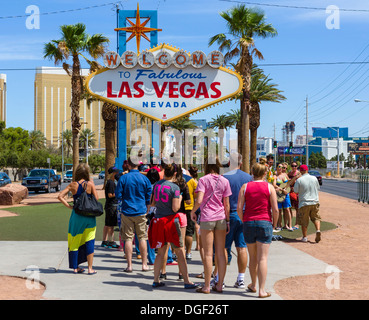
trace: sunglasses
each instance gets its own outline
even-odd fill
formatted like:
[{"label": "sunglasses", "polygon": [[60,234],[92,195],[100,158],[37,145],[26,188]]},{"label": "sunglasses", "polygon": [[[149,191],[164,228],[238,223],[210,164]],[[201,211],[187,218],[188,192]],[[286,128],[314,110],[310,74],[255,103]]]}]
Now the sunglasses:
[{"label": "sunglasses", "polygon": [[297,167],[297,165],[291,165],[291,167]]}]

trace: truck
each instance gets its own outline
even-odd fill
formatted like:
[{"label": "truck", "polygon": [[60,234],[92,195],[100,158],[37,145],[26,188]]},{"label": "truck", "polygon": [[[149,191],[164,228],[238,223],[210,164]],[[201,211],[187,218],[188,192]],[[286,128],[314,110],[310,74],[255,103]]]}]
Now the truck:
[{"label": "truck", "polygon": [[22,185],[26,187],[30,191],[34,191],[37,193],[40,191],[44,191],[48,193],[53,189],[60,192],[61,186],[61,176],[56,174],[53,169],[34,169],[30,171],[27,177],[23,178]]}]

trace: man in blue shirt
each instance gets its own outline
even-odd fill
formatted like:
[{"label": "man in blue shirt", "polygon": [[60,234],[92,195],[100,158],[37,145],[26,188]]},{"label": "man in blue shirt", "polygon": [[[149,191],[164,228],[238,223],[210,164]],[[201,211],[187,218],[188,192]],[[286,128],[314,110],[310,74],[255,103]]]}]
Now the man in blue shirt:
[{"label": "man in blue shirt", "polygon": [[128,272],[132,272],[132,252],[133,248],[132,244],[135,232],[139,241],[139,246],[142,257],[142,271],[146,271],[150,270],[147,264],[147,223],[146,215],[150,201],[152,189],[151,183],[147,177],[138,171],[138,167],[128,158],[128,164],[129,172],[120,178],[116,190],[116,197],[121,203],[121,230],[122,240],[125,241],[125,252],[127,260],[127,268],[123,271]]},{"label": "man in blue shirt", "polygon": [[237,213],[237,207],[238,197],[241,187],[246,183],[252,181],[251,175],[240,170],[242,159],[242,155],[235,153],[230,155],[230,171],[223,175],[224,177],[229,180],[232,194],[229,198],[230,206],[230,232],[226,236],[226,247],[228,255],[228,261],[231,262],[231,247],[234,240],[237,253],[238,270],[239,272],[238,277],[234,287],[239,288],[245,288],[244,281],[244,276],[247,265],[247,257],[246,244],[243,233],[243,223]]}]

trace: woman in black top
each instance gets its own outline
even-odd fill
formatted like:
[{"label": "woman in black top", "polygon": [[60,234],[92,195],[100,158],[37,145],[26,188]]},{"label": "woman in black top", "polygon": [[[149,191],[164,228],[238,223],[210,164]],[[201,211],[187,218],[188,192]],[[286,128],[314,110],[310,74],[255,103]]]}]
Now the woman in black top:
[{"label": "woman in black top", "polygon": [[116,189],[115,174],[119,173],[119,169],[115,167],[111,167],[108,171],[110,175],[109,179],[106,184],[105,189],[105,196],[106,200],[105,205],[105,225],[103,231],[103,240],[101,244],[102,247],[107,247],[116,249],[121,247],[114,242],[114,227],[118,226],[117,217],[117,201],[115,197],[115,187]]}]

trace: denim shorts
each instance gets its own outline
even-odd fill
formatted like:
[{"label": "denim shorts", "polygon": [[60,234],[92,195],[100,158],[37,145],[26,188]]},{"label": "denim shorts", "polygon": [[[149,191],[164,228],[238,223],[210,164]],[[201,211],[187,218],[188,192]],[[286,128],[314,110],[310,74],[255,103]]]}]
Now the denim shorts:
[{"label": "denim shorts", "polygon": [[234,240],[235,243],[235,247],[240,248],[246,248],[246,244],[244,239],[243,230],[243,223],[242,221],[237,214],[238,213],[234,214],[230,213],[230,232],[226,235],[226,239],[225,248],[230,249]]},{"label": "denim shorts", "polygon": [[244,226],[243,229],[245,241],[248,244],[252,244],[256,242],[256,241],[262,243],[266,244],[270,244],[272,241],[273,230],[272,223],[268,221],[262,220],[258,221],[258,220],[254,221],[250,221],[244,222]]}]

